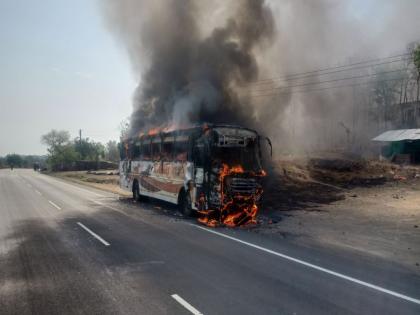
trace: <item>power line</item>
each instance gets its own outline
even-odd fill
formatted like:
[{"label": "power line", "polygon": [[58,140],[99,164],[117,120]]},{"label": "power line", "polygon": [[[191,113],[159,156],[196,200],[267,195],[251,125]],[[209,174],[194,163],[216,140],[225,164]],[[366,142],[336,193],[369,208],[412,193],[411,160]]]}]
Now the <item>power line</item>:
[{"label": "power line", "polygon": [[283,92],[272,93],[266,94],[252,95],[249,97],[254,98],[272,96],[277,96],[285,94],[289,94],[304,93],[309,92],[326,90],[338,88],[352,87],[365,85],[370,84],[375,82],[378,83],[384,82],[399,81],[402,79],[400,78],[392,78],[394,79],[379,80],[375,81],[371,80],[372,81],[367,82],[352,84],[333,86],[321,88],[311,89],[304,89],[295,91]]},{"label": "power line", "polygon": [[[329,70],[342,68],[346,68],[358,65],[375,62],[378,62],[382,60],[391,59],[397,58],[410,55],[410,53],[403,53],[405,54],[401,54],[387,57],[373,59],[345,65],[336,66],[324,68],[319,69],[305,72],[297,73],[289,75],[283,76],[284,78],[288,78],[293,77],[319,72],[323,72]],[[267,81],[274,79],[272,78],[267,78],[269,79],[258,80],[258,82]],[[277,77],[280,78],[282,77]]]},{"label": "power line", "polygon": [[270,81],[268,78],[266,82],[255,81],[255,83],[251,83],[247,85],[241,86],[239,87],[242,88],[248,88],[248,87],[253,85],[255,86],[268,84],[273,83],[275,83],[275,81],[289,81],[298,80],[311,77],[317,77],[332,74],[343,72],[360,69],[373,67],[388,64],[410,60],[407,58],[403,58],[405,59],[401,59],[384,62],[379,63],[360,66],[356,67],[352,67],[348,69],[343,69],[337,70],[321,73],[317,73],[305,75],[304,76],[288,78],[289,79],[274,78]]},{"label": "power line", "polygon": [[[249,85],[256,84],[264,82],[271,82],[275,80],[286,79],[284,80],[289,80],[293,78],[305,75],[314,74],[320,72],[324,72],[330,70],[348,68],[350,69],[342,70],[345,71],[352,70],[351,67],[357,66],[359,65],[372,63],[379,62],[383,60],[399,58],[410,55],[410,53],[405,53],[403,54],[396,55],[380,58],[372,59],[354,63],[343,65],[323,68],[309,71],[282,76],[264,79],[258,80],[253,81],[248,83]],[[403,61],[406,59],[399,59],[388,63]],[[366,65],[363,67],[371,67],[376,65]]]},{"label": "power line", "polygon": [[82,143],[82,129],[79,129],[79,144],[81,147]]},{"label": "power line", "polygon": [[407,69],[403,68],[401,69],[400,69],[389,71],[380,72],[372,74],[367,74],[355,76],[347,77],[336,79],[327,80],[315,82],[309,82],[300,84],[292,85],[281,87],[276,87],[265,89],[255,90],[251,90],[251,92],[262,92],[269,91],[286,89],[296,87],[315,85],[334,82],[354,79],[358,79],[368,77],[376,76],[384,74],[400,72]]}]

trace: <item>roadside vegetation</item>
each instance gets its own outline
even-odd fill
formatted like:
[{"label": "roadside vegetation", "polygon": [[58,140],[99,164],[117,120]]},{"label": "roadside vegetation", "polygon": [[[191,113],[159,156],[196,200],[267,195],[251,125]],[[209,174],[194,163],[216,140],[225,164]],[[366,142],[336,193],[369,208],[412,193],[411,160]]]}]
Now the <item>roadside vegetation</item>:
[{"label": "roadside vegetation", "polygon": [[4,157],[0,157],[0,168],[9,168],[13,166],[13,167],[20,168],[31,168],[36,164],[41,165],[45,163],[46,157],[47,156],[29,155],[21,155],[13,153],[9,154]]},{"label": "roadside vegetation", "polygon": [[40,169],[53,171],[80,170],[85,170],[102,168],[111,169],[115,168],[119,160],[119,155],[118,142],[111,140],[104,144],[92,140],[88,138],[79,138],[71,139],[70,132],[63,130],[53,130],[41,136],[41,143],[47,146],[47,155],[23,155],[12,153],[8,154],[4,157],[0,156],[0,168],[9,168],[13,166],[15,168],[32,168],[36,166]]},{"label": "roadside vegetation", "polygon": [[79,138],[71,139],[69,132],[64,130],[54,130],[54,129],[41,137],[41,142],[47,146],[47,151],[48,153],[46,163],[49,170],[58,171],[99,168],[104,165],[108,169],[106,162],[112,162],[115,164],[119,159],[119,153],[118,146],[116,141],[108,141],[105,145],[99,142],[96,142],[88,138],[83,139]]}]

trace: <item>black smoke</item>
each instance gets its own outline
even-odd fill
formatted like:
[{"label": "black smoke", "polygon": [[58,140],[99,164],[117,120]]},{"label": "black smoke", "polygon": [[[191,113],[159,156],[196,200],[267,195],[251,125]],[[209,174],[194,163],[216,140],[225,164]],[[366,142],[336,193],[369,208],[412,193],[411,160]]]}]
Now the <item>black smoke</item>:
[{"label": "black smoke", "polygon": [[[263,0],[236,0],[234,5],[221,2],[219,8],[224,10],[226,18],[204,35],[203,30],[208,22],[205,18],[206,13],[200,1],[188,0],[148,1],[134,1],[126,0],[119,2],[111,2],[109,8],[114,26],[116,25],[128,47],[135,65],[142,69],[138,87],[135,92],[133,113],[131,119],[131,129],[133,133],[153,127],[171,124],[182,125],[199,122],[220,122],[256,126],[256,118],[253,107],[247,100],[240,100],[235,88],[258,79],[258,67],[255,50],[260,44],[268,44],[273,38],[275,31],[273,15]],[[139,21],[135,19],[136,13]]]}]

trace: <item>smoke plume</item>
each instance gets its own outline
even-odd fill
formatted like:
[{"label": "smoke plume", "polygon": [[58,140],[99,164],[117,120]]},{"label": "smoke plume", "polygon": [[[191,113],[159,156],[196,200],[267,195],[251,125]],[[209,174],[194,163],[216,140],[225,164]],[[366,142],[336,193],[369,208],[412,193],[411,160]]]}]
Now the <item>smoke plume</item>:
[{"label": "smoke plume", "polygon": [[[420,2],[415,0],[352,0],[346,1],[324,0],[211,0],[205,1],[183,0],[107,0],[104,5],[108,26],[127,50],[139,83],[133,97],[132,132],[173,123],[180,125],[201,121],[239,124],[255,128],[273,138],[276,148],[286,152],[335,148],[365,143],[382,128],[369,118],[369,112],[374,105],[371,85],[334,89],[334,83],[318,85],[313,83],[382,71],[377,68],[362,69],[325,76],[316,74],[296,80],[285,79],[291,75],[323,68],[404,53],[408,43],[420,40],[420,19],[416,16],[420,9]],[[340,81],[344,84],[367,83],[374,78]],[[320,87],[325,89],[311,92],[301,91]],[[396,63],[391,70],[401,68],[403,63]],[[292,87],[309,83],[308,87]]]},{"label": "smoke plume", "polygon": [[258,66],[254,51],[257,46],[272,41],[275,29],[272,13],[262,0],[239,0],[233,5],[220,3],[225,19],[207,29],[209,21],[204,22],[207,7],[199,1],[190,0],[134,1],[127,0],[111,3],[108,11],[128,46],[134,64],[145,68],[134,96],[134,109],[131,119],[132,132],[168,124],[184,125],[193,122],[214,122],[237,123],[248,125],[255,125],[255,116],[251,103],[240,101],[234,87],[258,79]]}]

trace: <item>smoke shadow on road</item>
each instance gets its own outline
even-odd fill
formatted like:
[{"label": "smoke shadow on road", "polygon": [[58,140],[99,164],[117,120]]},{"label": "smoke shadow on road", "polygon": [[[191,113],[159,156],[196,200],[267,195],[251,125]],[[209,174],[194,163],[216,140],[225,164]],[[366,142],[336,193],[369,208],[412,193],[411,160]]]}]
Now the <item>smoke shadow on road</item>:
[{"label": "smoke shadow on road", "polygon": [[42,220],[32,219],[20,221],[13,226],[13,231],[5,238],[4,243],[9,246],[0,256],[0,309],[2,314],[108,314],[115,310],[113,306],[104,295],[98,284],[89,274],[85,268],[59,237],[57,230]]}]

